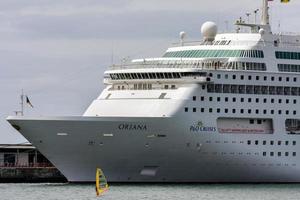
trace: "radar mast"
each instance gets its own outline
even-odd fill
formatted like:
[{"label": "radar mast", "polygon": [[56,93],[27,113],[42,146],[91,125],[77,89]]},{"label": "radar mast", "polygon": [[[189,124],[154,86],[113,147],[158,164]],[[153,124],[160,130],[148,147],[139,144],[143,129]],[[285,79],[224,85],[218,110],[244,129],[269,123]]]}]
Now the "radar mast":
[{"label": "radar mast", "polygon": [[[239,26],[243,26],[250,27],[252,33],[259,33],[260,30],[265,30],[263,31],[269,34],[272,34],[270,23],[269,8],[269,0],[263,0],[262,11],[261,19],[261,23],[256,23],[256,19],[254,24],[247,22],[249,23],[244,23],[246,22],[242,20],[242,18],[236,21],[235,25]],[[255,16],[257,12],[258,10],[259,9],[255,10]]]},{"label": "radar mast", "polygon": [[269,10],[268,1],[270,0],[263,0],[262,15],[262,22],[261,20],[262,25],[267,25],[271,24],[269,22]]}]

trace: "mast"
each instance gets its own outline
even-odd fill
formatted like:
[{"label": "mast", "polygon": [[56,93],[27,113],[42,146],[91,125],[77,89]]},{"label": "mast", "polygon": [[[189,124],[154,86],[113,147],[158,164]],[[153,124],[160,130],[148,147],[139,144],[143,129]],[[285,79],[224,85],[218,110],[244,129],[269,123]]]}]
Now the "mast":
[{"label": "mast", "polygon": [[271,24],[269,22],[269,11],[268,0],[263,0],[262,15],[262,25],[267,25]]}]

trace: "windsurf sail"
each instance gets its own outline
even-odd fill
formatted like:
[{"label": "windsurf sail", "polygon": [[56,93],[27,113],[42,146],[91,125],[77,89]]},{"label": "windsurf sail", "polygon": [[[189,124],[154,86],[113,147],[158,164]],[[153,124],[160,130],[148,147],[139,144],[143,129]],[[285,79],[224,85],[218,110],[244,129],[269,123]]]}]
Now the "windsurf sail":
[{"label": "windsurf sail", "polygon": [[96,171],[96,195],[99,196],[108,190],[109,187],[108,186],[106,178],[103,172],[100,168],[97,168]]}]

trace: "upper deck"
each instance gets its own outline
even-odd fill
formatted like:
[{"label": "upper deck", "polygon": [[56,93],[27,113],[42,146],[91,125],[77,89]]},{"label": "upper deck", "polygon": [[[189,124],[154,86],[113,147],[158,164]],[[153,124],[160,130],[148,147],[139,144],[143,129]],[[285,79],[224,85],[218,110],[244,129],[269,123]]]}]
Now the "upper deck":
[{"label": "upper deck", "polygon": [[[246,23],[241,19],[235,22],[237,28],[235,33],[224,33],[218,34],[218,29],[216,24],[212,22],[208,22],[204,23],[201,29],[203,40],[199,41],[186,41],[184,32],[180,32],[180,42],[173,45],[166,50],[162,57],[156,58],[150,58],[136,59],[129,63],[123,63],[119,65],[113,65],[105,73],[105,83],[112,81],[125,80],[129,81],[141,78],[142,79],[154,79],[158,78],[157,73],[173,73],[195,72],[203,70],[219,70],[242,71],[253,71],[278,73],[289,72],[296,73],[300,72],[300,35],[284,34],[274,34],[269,23],[268,5],[268,1],[264,0],[262,19],[261,24],[254,24]],[[169,76],[160,76],[160,80]]]}]

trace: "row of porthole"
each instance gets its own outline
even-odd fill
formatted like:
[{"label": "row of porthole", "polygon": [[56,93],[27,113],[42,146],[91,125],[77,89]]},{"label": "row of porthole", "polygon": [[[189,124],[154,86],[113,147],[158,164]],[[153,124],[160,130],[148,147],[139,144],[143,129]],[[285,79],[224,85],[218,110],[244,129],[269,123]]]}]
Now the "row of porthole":
[{"label": "row of porthole", "polygon": [[[257,152],[253,153],[249,152],[245,153],[241,152],[229,152],[231,153],[225,152],[201,152],[201,154],[206,155],[215,155],[213,156],[222,155],[220,156],[232,155],[230,156],[238,155],[242,156],[243,155],[251,156],[252,155],[258,156],[261,155]],[[295,152],[277,152],[277,155],[275,152],[271,152],[267,153],[268,152],[262,152],[262,155],[265,156],[270,155],[271,157],[275,156],[275,154],[279,157],[283,156],[287,157],[291,155],[294,157],[298,154]]]},{"label": "row of porthole", "polygon": [[[275,145],[275,143],[280,146],[280,145],[284,145],[283,144],[287,146],[291,144],[294,146],[296,146],[297,142],[295,141],[291,141],[285,140],[287,141],[282,141],[278,140],[277,142],[272,140],[268,142],[268,141],[265,140],[261,141],[261,143],[257,140],[253,141],[253,144],[252,141],[248,139],[247,144],[250,145],[252,144],[259,145],[259,144],[266,145],[269,143],[271,145]],[[204,143],[210,144],[213,142],[211,141],[207,141]],[[216,141],[213,143],[219,144],[222,142],[220,141]],[[228,141],[223,141],[224,144],[228,144],[230,142]],[[231,141],[232,144],[236,144],[238,142],[236,141]],[[241,141],[238,143],[242,144],[246,143],[245,141]],[[189,146],[188,144],[191,144],[187,142],[187,146]],[[197,146],[199,146],[199,143],[197,143]]]},{"label": "row of porthole", "polygon": [[265,163],[256,164],[256,163],[251,164],[243,163],[245,164],[233,163],[224,163],[226,164],[221,163],[217,163],[214,165],[219,166],[223,165],[228,166],[230,166],[228,165],[233,166],[259,166],[266,167],[264,166],[268,167],[275,166],[281,167],[279,166],[292,166],[294,167],[298,165],[294,163],[293,164],[283,163],[272,164],[272,163],[267,164]]},{"label": "row of porthole", "polygon": [[[262,98],[264,99],[258,98],[247,98],[241,97],[239,102],[242,103],[246,102],[249,103],[255,102],[256,103],[268,103],[268,98]],[[280,98],[280,99],[277,100],[278,104],[282,104],[284,101],[287,104],[289,104],[291,100],[291,99],[285,99],[286,100]],[[238,101],[236,97],[232,97],[230,101],[234,103]],[[212,102],[214,101],[214,97],[207,97],[208,101]],[[222,97],[217,97],[215,98],[217,102],[221,102]],[[275,103],[275,99],[273,98],[272,97],[269,101],[271,104]],[[224,102],[229,102],[229,97],[224,97]],[[201,102],[205,101],[205,97],[203,96],[201,96],[200,99]],[[293,104],[297,104],[297,99],[292,99],[292,100]],[[192,100],[195,101],[197,101],[197,97],[195,96],[193,96]]]},{"label": "row of porthole", "polygon": [[[262,110],[258,109],[253,110],[251,109],[239,109],[240,114],[268,114],[268,110],[266,109]],[[231,113],[233,114],[237,114],[238,113],[238,109],[231,109]],[[197,112],[198,108],[194,107],[192,109],[193,114]],[[269,110],[269,114],[275,115],[275,110]],[[213,113],[214,108],[208,108],[208,112],[211,113]],[[225,115],[226,114],[228,114],[230,109],[226,108],[224,110]],[[289,110],[285,110],[285,112],[284,112],[286,115],[290,115],[290,111]],[[189,112],[189,108],[187,107],[185,107],[184,110],[185,113]],[[277,110],[277,112],[279,115],[283,114],[283,112],[282,110]],[[205,108],[200,108],[200,112],[203,113],[205,112]],[[221,113],[221,109],[219,108],[217,108],[216,111],[216,113]],[[292,112],[293,115],[296,115],[298,111],[294,110]],[[262,113],[260,112],[261,110],[262,112]]]},{"label": "row of porthole", "polygon": [[[91,141],[89,141],[88,145],[95,145],[96,143],[97,142]],[[277,141],[277,145],[279,146],[283,144],[283,142],[281,141]],[[267,141],[263,140],[265,141],[262,141],[262,145],[267,145]],[[273,145],[276,143],[273,141],[269,141],[270,146],[271,145]],[[289,145],[289,141],[285,141],[284,143],[287,147]],[[297,145],[296,141],[292,141],[292,145],[295,146]],[[255,146],[256,145],[259,145],[259,141],[255,140],[257,141],[254,141]],[[198,143],[196,145],[198,148],[202,146],[202,144]],[[248,140],[247,143],[249,145],[251,145],[251,140]],[[187,143],[186,146],[189,147],[191,146],[191,143]],[[216,144],[220,144],[222,142],[218,141],[215,141]],[[100,142],[99,145],[102,146],[105,144],[102,142]],[[149,147],[149,143],[146,143],[145,146],[148,147]],[[224,144],[227,144],[228,142],[229,141],[224,141]],[[206,141],[206,143],[211,143],[211,141]],[[240,141],[241,144],[245,143],[243,142],[245,141]],[[232,143],[237,143],[234,141],[232,141]]]},{"label": "row of porthole", "polygon": [[[271,140],[270,142],[269,140],[269,144],[271,145],[274,145],[276,143],[279,147],[281,145],[283,144],[283,141],[277,141],[277,144],[276,141]],[[268,142],[265,140],[264,140],[260,143],[263,145],[267,145]],[[256,140],[252,142],[254,143],[252,144],[259,145],[259,141],[257,140]],[[251,145],[252,143],[251,139],[250,141],[249,139],[247,142],[248,145]],[[296,141],[292,141],[292,145],[295,146],[297,144]],[[289,145],[289,141],[285,141],[284,143],[286,146]]]},{"label": "row of porthole", "polygon": [[[277,152],[277,156],[279,157],[283,156],[288,157],[290,154],[291,153],[294,158],[297,154],[296,152]],[[267,156],[268,155],[272,157],[275,156],[276,153],[275,152],[271,152],[267,153],[268,152],[263,152],[262,154],[263,156]]]},{"label": "row of porthole", "polygon": [[[262,80],[261,79],[262,76],[255,76],[249,75],[247,79],[248,79],[249,81],[254,80],[254,76],[256,81]],[[268,76],[263,76],[263,81],[269,81],[270,78],[270,81],[275,81],[275,77],[273,76],[269,77],[269,78],[268,80]],[[292,77],[285,77],[285,81],[288,82],[289,82],[291,78],[293,79],[293,82],[297,82],[297,78],[295,77],[292,78]],[[240,80],[244,80],[246,79],[245,77],[247,76],[243,75],[240,75]],[[231,78],[234,80],[238,79],[237,78],[237,75],[233,74]],[[279,82],[283,81],[283,77],[279,76],[281,77],[277,77],[277,79]],[[221,74],[217,74],[217,79],[221,79],[222,75]],[[229,79],[229,75],[227,74],[225,74],[224,77],[225,79]],[[213,74],[210,74],[211,77],[213,77]]]}]

